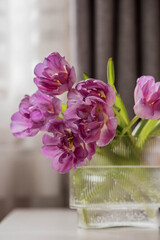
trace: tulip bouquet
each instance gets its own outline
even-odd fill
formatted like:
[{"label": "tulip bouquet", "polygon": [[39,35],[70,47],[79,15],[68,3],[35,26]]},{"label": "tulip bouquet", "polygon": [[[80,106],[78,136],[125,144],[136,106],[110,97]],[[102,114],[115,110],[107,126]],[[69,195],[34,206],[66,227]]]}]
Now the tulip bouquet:
[{"label": "tulip bouquet", "polygon": [[[43,63],[37,64],[34,71],[35,76],[34,81],[38,88],[36,92],[30,96],[26,94],[19,104],[19,111],[13,114],[11,121],[11,130],[14,136],[21,138],[30,137],[34,136],[41,131],[45,132],[42,141],[43,141],[42,152],[46,158],[52,158],[52,168],[61,173],[65,173],[78,167],[87,165],[95,153],[105,154],[108,148],[112,149],[113,145],[123,136],[127,136],[128,140],[133,143],[134,148],[138,152],[142,145],[145,144],[146,140],[152,136],[160,133],[160,83],[155,81],[152,76],[143,76],[138,79],[134,94],[135,103],[134,107],[135,117],[130,121],[124,104],[116,89],[114,82],[114,69],[111,57],[108,62],[108,72],[107,70],[108,83],[88,77],[85,73],[83,75],[84,79],[73,86],[76,82],[76,76],[74,67],[71,67],[67,61],[59,53],[54,52],[44,59]],[[67,103],[64,103],[57,97],[67,91]],[[116,165],[115,161],[113,164]]]}]

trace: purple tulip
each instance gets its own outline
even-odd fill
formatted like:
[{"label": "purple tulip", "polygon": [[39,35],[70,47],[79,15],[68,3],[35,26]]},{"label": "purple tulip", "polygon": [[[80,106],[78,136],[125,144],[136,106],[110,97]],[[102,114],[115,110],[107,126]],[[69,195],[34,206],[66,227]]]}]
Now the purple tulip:
[{"label": "purple tulip", "polygon": [[30,97],[31,96],[25,95],[25,96],[22,100],[19,106],[19,111],[12,115],[11,130],[14,136],[21,138],[34,136],[35,135],[41,130],[46,130],[48,125],[47,124],[48,121],[53,118],[57,118],[57,117],[61,111],[61,100],[55,97],[51,97],[44,94],[38,91],[37,92]]},{"label": "purple tulip", "polygon": [[114,116],[114,113],[112,107],[115,102],[115,93],[113,89],[110,85],[105,83],[100,80],[88,79],[77,84],[75,89],[72,89],[68,94],[68,104],[69,108],[65,112],[65,116],[66,124],[71,127],[74,132],[80,135],[80,136],[85,142],[90,143],[96,141],[98,146],[105,146],[114,138],[117,126],[117,120]]},{"label": "purple tulip", "polygon": [[75,89],[72,89],[68,94],[68,106],[70,106],[79,102],[80,101],[85,101],[85,99],[89,96],[97,97],[99,99],[104,101],[107,105],[111,107],[115,102],[115,93],[112,87],[108,84],[107,84],[100,80],[93,79],[89,79],[85,81],[82,81],[76,85]]},{"label": "purple tulip", "polygon": [[65,57],[61,57],[60,53],[55,52],[50,54],[47,58],[45,58],[43,63],[39,63],[35,68],[34,72],[36,76],[34,79],[35,84],[36,84],[40,91],[53,96],[62,94],[62,93],[71,89],[73,85],[76,81],[76,76],[74,67],[70,67],[69,63],[65,60]]},{"label": "purple tulip", "polygon": [[80,102],[75,105],[76,104],[71,104],[71,105],[65,112],[65,120],[67,125],[71,128],[72,128],[72,131],[79,135],[86,143],[96,142],[99,147],[107,145],[113,138],[114,138],[117,126],[117,120],[114,116],[114,112],[112,108],[106,104],[103,100],[96,96],[89,96],[85,98],[85,102]]},{"label": "purple tulip", "polygon": [[155,83],[155,79],[151,76],[142,76],[137,80],[137,84],[135,89],[134,94],[135,103],[134,108],[135,114],[141,118],[146,119],[152,119],[156,120],[160,119],[160,84],[159,82]]},{"label": "purple tulip", "polygon": [[46,134],[43,137],[43,142],[44,146],[42,148],[42,153],[43,153],[45,157],[53,159],[52,160],[52,168],[61,173],[65,173],[72,169],[72,168],[76,169],[76,167],[82,166],[86,165],[86,158],[88,157],[89,160],[91,160],[92,156],[95,152],[96,151],[96,147],[95,143],[87,144],[85,144],[79,136],[71,131],[71,129],[68,129],[62,119],[58,119],[56,120],[50,121],[50,126],[48,129],[48,131],[53,133],[53,137]]}]

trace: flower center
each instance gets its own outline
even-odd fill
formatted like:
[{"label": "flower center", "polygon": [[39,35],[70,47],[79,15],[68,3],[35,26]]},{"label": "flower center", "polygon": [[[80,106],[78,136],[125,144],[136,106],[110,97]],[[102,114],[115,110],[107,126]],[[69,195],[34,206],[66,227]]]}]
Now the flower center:
[{"label": "flower center", "polygon": [[99,96],[105,99],[106,97],[106,96],[103,91],[99,91]]},{"label": "flower center", "polygon": [[108,116],[105,114],[103,114],[104,118],[104,123],[108,122]]},{"label": "flower center", "polygon": [[73,136],[72,136],[68,134],[69,136],[66,135],[63,145],[63,147],[65,150],[65,151],[69,152],[71,150],[72,151],[76,150],[75,149],[73,142]]},{"label": "flower center", "polygon": [[69,141],[69,149],[73,149],[74,148],[73,141],[73,136],[72,136],[68,138],[67,139],[68,143]]},{"label": "flower center", "polygon": [[60,87],[62,84],[58,79],[54,79],[54,80]]}]

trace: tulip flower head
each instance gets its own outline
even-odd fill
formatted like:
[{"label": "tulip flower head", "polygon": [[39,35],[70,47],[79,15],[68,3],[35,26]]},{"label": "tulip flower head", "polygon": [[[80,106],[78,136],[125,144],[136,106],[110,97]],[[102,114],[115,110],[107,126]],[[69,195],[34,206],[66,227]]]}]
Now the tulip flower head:
[{"label": "tulip flower head", "polygon": [[137,84],[134,93],[135,104],[134,108],[135,114],[141,118],[146,119],[160,120],[160,84],[159,82],[155,83],[155,79],[151,76],[142,76],[137,80]]},{"label": "tulip flower head", "polygon": [[87,156],[90,160],[91,159],[96,150],[96,146],[95,143],[87,144],[76,134],[72,132],[72,130],[67,127],[66,127],[65,123],[62,119],[58,119],[50,122],[50,126],[48,130],[48,131],[53,133],[53,137],[46,134],[43,137],[43,142],[44,146],[42,148],[42,153],[47,157],[52,159],[52,167],[57,171],[61,173],[65,173],[69,171],[73,168],[76,169],[76,167],[81,166],[85,166],[86,164],[86,160]]},{"label": "tulip flower head", "polygon": [[57,118],[61,111],[61,100],[55,97],[48,96],[44,94],[39,91],[36,92],[36,93],[31,96],[25,95],[25,96],[21,101],[19,107],[19,111],[13,114],[11,120],[12,120],[11,125],[11,130],[14,136],[21,138],[35,136],[38,132],[44,130],[42,131],[47,130],[47,126],[49,119],[52,119]]},{"label": "tulip flower head", "polygon": [[65,60],[65,57],[61,57],[60,53],[54,52],[44,59],[44,62],[36,65],[34,72],[36,76],[34,79],[35,84],[36,84],[40,91],[41,91],[46,94],[53,96],[62,94],[62,93],[71,89],[76,80],[76,76],[74,67],[70,67],[69,63]]}]

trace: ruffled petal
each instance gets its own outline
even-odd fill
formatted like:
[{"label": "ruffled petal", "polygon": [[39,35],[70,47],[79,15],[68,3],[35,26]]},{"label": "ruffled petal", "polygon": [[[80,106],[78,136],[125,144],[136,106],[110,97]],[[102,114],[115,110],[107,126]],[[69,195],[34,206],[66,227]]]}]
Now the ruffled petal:
[{"label": "ruffled petal", "polygon": [[88,152],[88,160],[91,160],[93,156],[96,152],[96,142],[92,142],[87,144],[86,143],[86,147]]},{"label": "ruffled petal", "polygon": [[76,91],[78,90],[72,89],[73,90],[69,91],[67,96],[68,102],[67,101],[68,107],[72,107],[71,106],[81,102],[83,101],[83,96],[79,93],[81,92]]},{"label": "ruffled petal", "polygon": [[105,123],[102,129],[101,128],[101,133],[99,138],[97,142],[96,142],[99,147],[105,146],[106,145],[110,143],[108,142],[111,142],[115,135],[116,130],[118,122],[116,118],[112,118],[108,120],[106,124]]},{"label": "ruffled petal", "polygon": [[[64,154],[59,157],[58,154],[52,161],[52,166],[54,170],[59,172],[62,173],[66,173],[70,171],[73,167],[74,166],[73,163],[73,156],[68,153],[62,153]],[[61,162],[60,160],[59,162],[60,157],[64,160]]]}]

